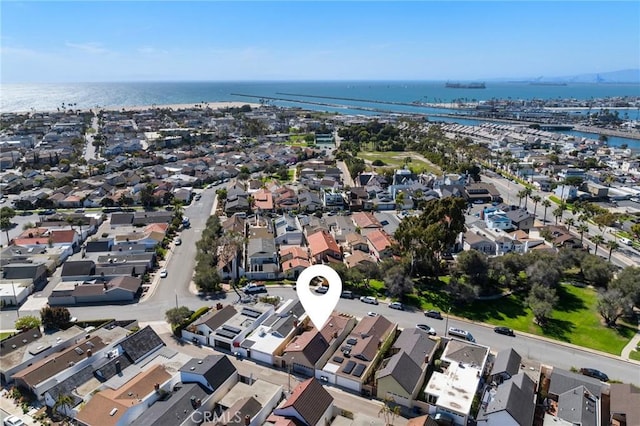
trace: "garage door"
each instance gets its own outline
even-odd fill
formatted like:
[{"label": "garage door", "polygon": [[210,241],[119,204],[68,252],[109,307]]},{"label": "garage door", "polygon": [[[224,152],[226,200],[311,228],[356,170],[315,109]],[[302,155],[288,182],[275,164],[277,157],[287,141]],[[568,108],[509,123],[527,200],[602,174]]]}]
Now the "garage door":
[{"label": "garage door", "polygon": [[295,373],[303,375],[307,377],[313,377],[314,375],[314,369],[310,367],[303,365],[295,363],[293,365],[293,370]]},{"label": "garage door", "polygon": [[231,346],[229,343],[220,341],[218,340],[214,340],[215,347],[216,347],[229,351],[231,351]]}]

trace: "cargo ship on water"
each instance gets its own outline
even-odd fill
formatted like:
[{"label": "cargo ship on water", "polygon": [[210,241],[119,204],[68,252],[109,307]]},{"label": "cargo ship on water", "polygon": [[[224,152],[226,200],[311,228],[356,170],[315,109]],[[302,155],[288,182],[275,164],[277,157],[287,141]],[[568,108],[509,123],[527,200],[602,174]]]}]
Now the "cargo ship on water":
[{"label": "cargo ship on water", "polygon": [[445,86],[446,88],[465,89],[485,89],[486,87],[485,83],[483,82],[460,83],[458,82],[446,82]]}]

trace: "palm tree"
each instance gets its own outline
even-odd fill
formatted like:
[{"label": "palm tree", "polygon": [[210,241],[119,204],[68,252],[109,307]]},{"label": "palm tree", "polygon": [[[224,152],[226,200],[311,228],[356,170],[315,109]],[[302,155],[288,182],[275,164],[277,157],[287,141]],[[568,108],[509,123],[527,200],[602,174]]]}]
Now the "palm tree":
[{"label": "palm tree", "polygon": [[568,227],[568,231],[570,232],[571,228],[572,224],[573,226],[575,222],[573,218],[567,218],[565,221]]},{"label": "palm tree", "polygon": [[612,252],[620,248],[620,246],[616,241],[612,240],[608,241],[607,241],[606,245],[609,250],[608,259],[609,262],[611,262],[611,260]]},{"label": "palm tree", "polygon": [[531,196],[532,192],[532,189],[528,187],[527,187],[522,191],[524,191],[525,199],[525,204],[524,206],[526,211],[527,207],[527,204],[529,196]]},{"label": "palm tree", "polygon": [[[521,206],[522,198],[525,198],[526,196],[526,190],[523,189],[517,193],[518,199],[519,197],[519,202],[518,207],[520,208]],[[525,205],[526,207],[526,204]]]},{"label": "palm tree", "polygon": [[583,223],[578,226],[577,225],[577,230],[580,234],[581,238],[580,242],[582,247],[584,235],[585,232],[588,232],[589,229],[587,225]]},{"label": "palm tree", "polygon": [[537,204],[541,201],[541,197],[538,195],[533,195],[529,198],[531,198],[532,202],[534,202],[534,210],[533,214],[535,218],[537,208]]},{"label": "palm tree", "polygon": [[595,254],[597,255],[598,246],[604,242],[605,240],[603,236],[599,235],[596,235],[591,239],[594,244],[595,244],[594,253]]},{"label": "palm tree", "polygon": [[561,216],[562,217],[564,210],[562,209],[562,205],[560,205],[553,211],[553,215],[555,218],[555,223],[557,226],[558,222],[558,220]]},{"label": "palm tree", "polygon": [[544,208],[544,212],[543,223],[546,223],[547,208],[551,206],[551,204],[550,200],[546,199],[543,199],[541,203]]},{"label": "palm tree", "polygon": [[[74,399],[71,395],[67,394],[59,393],[52,408],[54,412],[59,412],[68,417],[67,410],[74,405]],[[62,411],[59,410],[62,409]]]}]

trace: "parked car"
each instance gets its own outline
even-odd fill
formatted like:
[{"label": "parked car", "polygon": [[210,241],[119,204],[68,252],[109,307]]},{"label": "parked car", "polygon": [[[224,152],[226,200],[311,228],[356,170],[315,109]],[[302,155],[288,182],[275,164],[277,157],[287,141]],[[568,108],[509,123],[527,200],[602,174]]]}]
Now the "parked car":
[{"label": "parked car", "polygon": [[376,312],[370,311],[366,313],[368,314],[367,315],[371,317],[375,317],[379,315]]},{"label": "parked car", "polygon": [[404,307],[402,303],[398,302],[393,302],[389,304],[389,308],[394,309],[400,310],[404,310]]},{"label": "parked car", "polygon": [[436,330],[426,324],[417,324],[416,327],[417,328],[422,330],[426,332],[430,335],[436,335]]},{"label": "parked car", "polygon": [[342,291],[341,296],[341,298],[349,299],[353,299],[354,297],[353,293],[354,292],[346,290],[348,291]]},{"label": "parked car", "polygon": [[596,369],[590,368],[580,368],[580,373],[586,376],[595,378],[600,380],[604,382],[608,382],[609,380],[608,376],[604,373]]},{"label": "parked car", "polygon": [[4,423],[3,421],[4,426],[21,426],[25,425],[24,421],[18,417],[13,415],[4,419]]},{"label": "parked car", "polygon": [[315,290],[315,292],[320,294],[324,294],[328,292],[329,288],[328,286],[320,285],[322,286],[318,286]]},{"label": "parked car", "polygon": [[496,333],[515,337],[515,334],[513,330],[507,327],[499,326],[494,328],[494,332],[496,332]]},{"label": "parked car", "polygon": [[475,339],[472,335],[472,334],[465,330],[454,328],[456,327],[450,327],[448,330],[448,334],[468,341],[471,342],[475,343]]},{"label": "parked car", "polygon": [[431,318],[439,319],[443,319],[440,311],[434,310],[428,310],[424,312],[424,315]]},{"label": "parked car", "polygon": [[162,269],[160,272],[160,277],[162,278],[166,278],[168,275],[168,271],[166,269]]},{"label": "parked car", "polygon": [[265,293],[267,292],[266,286],[263,284],[250,283],[245,286],[243,290],[246,294]]},{"label": "parked car", "polygon": [[176,237],[175,244],[176,245],[181,245],[182,243],[182,241],[180,237],[178,237],[177,239]]},{"label": "parked car", "polygon": [[378,302],[376,298],[371,296],[361,296],[360,299],[360,301],[368,304],[378,305]]}]

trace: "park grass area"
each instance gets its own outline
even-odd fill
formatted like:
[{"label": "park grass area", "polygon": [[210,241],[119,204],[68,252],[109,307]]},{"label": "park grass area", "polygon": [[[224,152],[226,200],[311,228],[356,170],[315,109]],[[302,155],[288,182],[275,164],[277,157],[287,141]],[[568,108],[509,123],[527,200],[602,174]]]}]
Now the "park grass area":
[{"label": "park grass area", "polygon": [[634,350],[630,352],[629,357],[631,359],[636,361],[640,361],[640,351],[638,350]]},{"label": "park grass area", "polygon": [[358,157],[368,161],[380,160],[384,162],[385,166],[379,166],[378,168],[392,167],[398,169],[404,168],[405,162],[405,158],[409,157],[412,161],[406,164],[410,169],[417,173],[430,173],[439,174],[442,172],[438,167],[431,163],[422,161],[416,158],[411,156],[414,152],[409,151],[393,152],[367,151],[362,151],[358,153]]},{"label": "park grass area", "polygon": [[591,288],[562,285],[558,288],[559,301],[544,329],[534,323],[532,312],[524,302],[524,295],[511,295],[495,300],[477,301],[468,305],[457,305],[452,302],[448,294],[442,291],[425,291],[422,295],[421,309],[437,309],[445,312],[451,306],[451,314],[480,322],[508,327],[513,329],[613,354],[619,355],[624,347],[636,332],[635,328],[619,320],[617,329],[607,328],[596,311],[597,292]]},{"label": "park grass area", "polygon": [[9,337],[13,334],[9,332],[0,332],[0,340],[4,340],[4,339]]}]

